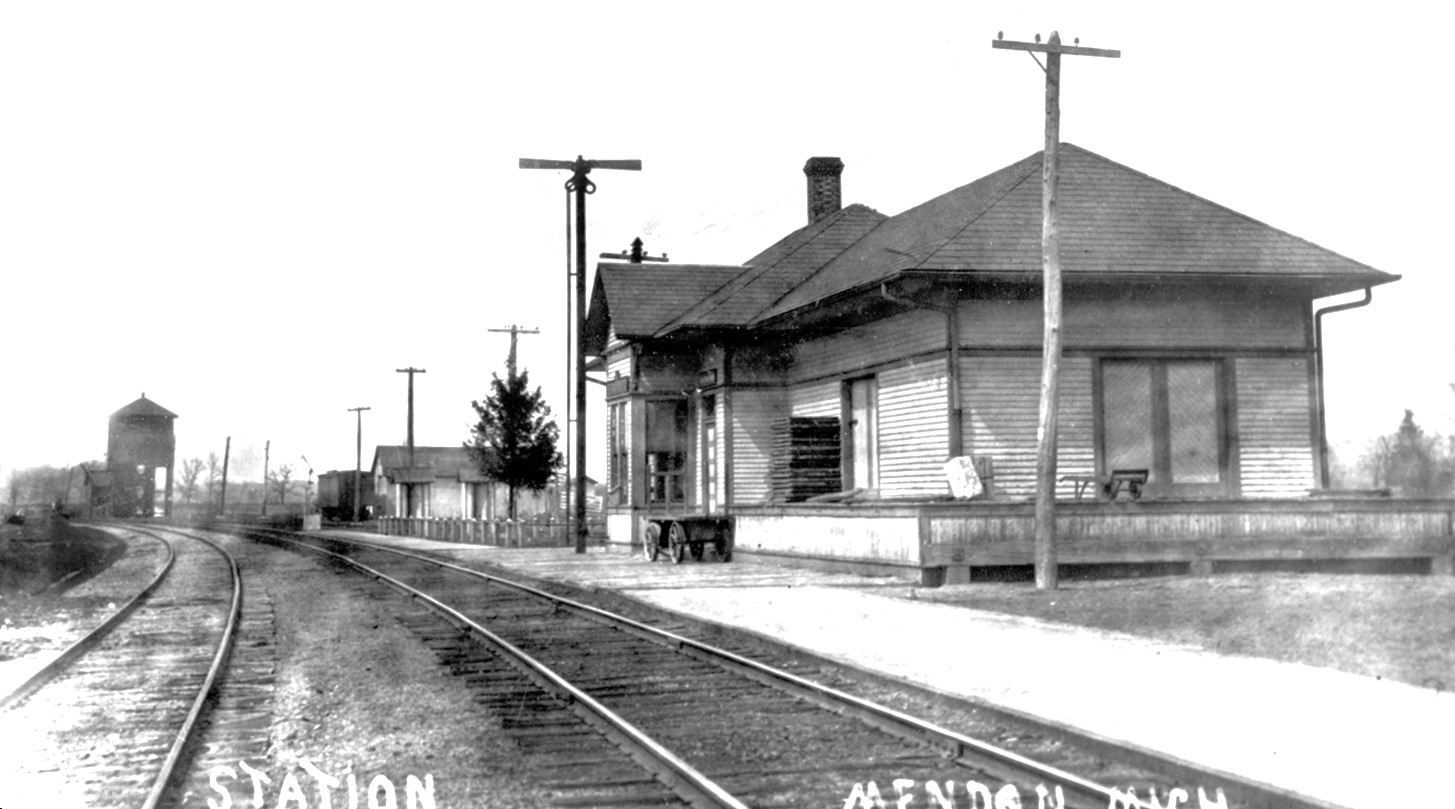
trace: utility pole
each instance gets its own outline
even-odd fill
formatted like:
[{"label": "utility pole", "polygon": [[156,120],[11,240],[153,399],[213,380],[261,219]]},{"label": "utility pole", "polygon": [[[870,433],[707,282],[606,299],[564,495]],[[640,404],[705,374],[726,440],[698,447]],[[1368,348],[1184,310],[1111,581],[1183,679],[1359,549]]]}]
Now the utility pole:
[{"label": "utility pole", "polygon": [[517,334],[540,334],[539,329],[523,329],[513,324],[507,329],[487,329],[487,331],[497,333],[504,333],[508,332],[511,336],[511,340],[507,363],[508,373],[508,380],[513,382],[517,373]]},{"label": "utility pole", "polygon": [[575,296],[576,364],[575,369],[576,467],[574,509],[576,537],[575,553],[585,554],[587,537],[585,480],[586,474],[586,389],[585,356],[586,277],[587,269],[585,200],[588,194],[594,193],[596,186],[586,177],[593,168],[640,171],[642,166],[641,160],[587,160],[579,156],[575,161],[546,160],[521,158],[518,166],[523,169],[568,169],[574,173],[564,186],[568,193],[574,194],[576,203],[575,232],[576,251]]},{"label": "utility pole", "polygon": [[225,509],[228,469],[230,457],[230,435],[226,439],[221,481],[220,494],[220,501],[218,514],[225,518]]},{"label": "utility pole", "polygon": [[1043,364],[1040,390],[1034,552],[1037,589],[1057,589],[1057,566],[1055,548],[1055,506],[1057,434],[1062,295],[1056,197],[1058,179],[1060,59],[1063,54],[1119,58],[1120,51],[1079,47],[1079,38],[1073,46],[1063,46],[1058,32],[1053,31],[1044,45],[1037,34],[1035,43],[1002,40],[1001,36],[991,43],[993,48],[1017,50],[1046,54],[1045,151],[1042,176],[1044,329],[1043,334]]},{"label": "utility pole", "polygon": [[356,465],[352,500],[353,504],[353,522],[359,522],[362,496],[361,487],[362,422],[362,412],[372,409],[369,407],[348,408],[348,412],[355,412],[357,421],[356,444]]},{"label": "utility pole", "polygon": [[[399,373],[409,374],[408,393],[407,430],[407,443],[410,474],[412,475],[415,465],[414,436],[414,375],[425,373],[425,369],[411,367],[403,369],[395,369]],[[405,483],[406,500],[405,507],[405,516],[414,516],[414,496],[415,492],[413,483]]]},{"label": "utility pole", "polygon": [[269,471],[270,445],[270,440],[265,441],[265,463],[263,481],[263,494],[261,510],[262,515],[266,516],[267,512],[268,494],[269,483],[268,479]]}]

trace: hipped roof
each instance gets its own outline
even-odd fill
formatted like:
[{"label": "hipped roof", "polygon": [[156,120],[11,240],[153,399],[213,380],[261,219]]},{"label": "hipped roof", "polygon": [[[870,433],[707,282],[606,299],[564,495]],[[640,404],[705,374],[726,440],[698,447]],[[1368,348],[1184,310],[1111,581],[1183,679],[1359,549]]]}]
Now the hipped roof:
[{"label": "hipped roof", "polygon": [[111,418],[132,417],[140,416],[145,417],[152,417],[179,418],[176,414],[148,399],[144,395],[113,413]]},{"label": "hipped roof", "polygon": [[399,483],[420,483],[438,480],[451,480],[472,483],[485,482],[485,478],[468,449],[462,446],[456,447],[418,446],[414,447],[414,464],[410,464],[409,448],[405,445],[377,445],[371,469],[384,469],[385,476]]},{"label": "hipped roof", "polygon": [[[654,338],[685,329],[750,329],[819,305],[826,300],[908,275],[924,274],[959,282],[1003,280],[1039,281],[1042,270],[1042,151],[891,217],[856,204],[792,233],[742,266],[600,264],[587,333],[596,354],[604,347],[608,326],[624,339]],[[1315,296],[1331,295],[1399,279],[1074,145],[1064,142],[1059,150],[1057,211],[1061,266],[1064,282],[1236,278],[1260,282],[1293,281],[1307,285]]]}]

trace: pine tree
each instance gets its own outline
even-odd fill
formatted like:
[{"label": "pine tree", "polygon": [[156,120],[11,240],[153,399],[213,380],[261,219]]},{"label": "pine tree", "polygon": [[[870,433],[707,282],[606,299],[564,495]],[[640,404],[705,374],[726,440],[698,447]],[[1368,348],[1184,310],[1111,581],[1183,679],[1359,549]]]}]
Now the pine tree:
[{"label": "pine tree", "polygon": [[498,375],[492,375],[492,393],[483,401],[470,402],[480,419],[471,429],[471,441],[464,444],[471,452],[481,472],[489,479],[506,485],[509,492],[509,517],[516,518],[516,496],[519,489],[539,491],[547,486],[563,463],[562,455],[557,451],[558,430],[539,388],[529,391],[528,372],[523,371],[502,381]]}]

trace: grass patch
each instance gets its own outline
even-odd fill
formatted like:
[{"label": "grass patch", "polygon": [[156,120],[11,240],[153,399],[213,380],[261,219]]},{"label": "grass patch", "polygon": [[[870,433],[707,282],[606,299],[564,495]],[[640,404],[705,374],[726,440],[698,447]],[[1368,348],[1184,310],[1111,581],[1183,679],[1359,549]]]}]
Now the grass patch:
[{"label": "grass patch", "polygon": [[1184,576],[1112,581],[1063,581],[1056,591],[1038,591],[1029,583],[982,583],[914,591],[915,598],[1123,633],[1204,648],[1210,651],[1307,664],[1445,690],[1455,687],[1455,578],[1442,576],[1298,573],[1234,573],[1205,577]]}]

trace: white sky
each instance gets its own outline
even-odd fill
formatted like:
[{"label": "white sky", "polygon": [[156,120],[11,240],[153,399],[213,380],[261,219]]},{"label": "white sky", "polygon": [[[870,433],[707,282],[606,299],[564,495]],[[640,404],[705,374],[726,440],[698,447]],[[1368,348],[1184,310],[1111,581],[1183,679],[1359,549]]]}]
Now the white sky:
[{"label": "white sky", "polygon": [[[1288,6],[1266,2],[1170,3],[647,3],[291,2],[0,3],[0,471],[104,458],[107,416],[143,393],[177,414],[178,458],[204,457],[233,436],[233,479],[258,479],[263,441],[271,439],[273,462],[320,470],[353,468],[356,406],[364,406],[365,465],[374,445],[405,440],[406,366],[416,366],[416,443],[451,446],[465,439],[492,372],[503,373],[508,337],[485,331],[516,323],[543,331],[520,339],[520,361],[564,413],[565,172],[518,170],[518,158],[641,158],[644,172],[595,172],[588,254],[624,249],[635,235],[678,261],[739,263],[806,221],[802,164],[812,154],[843,158],[845,199],[892,214],[1035,152],[1043,143],[1043,75],[1027,55],[990,48],[998,29],[1014,40],[1059,30],[1066,42],[1123,50],[1121,60],[1066,57],[1063,63],[1062,138],[1404,279],[1375,291],[1373,306],[1326,320],[1331,440],[1360,442],[1395,429],[1406,406],[1428,430],[1455,434],[1449,262],[1441,252],[1455,178],[1446,144],[1450,70],[1437,45],[1455,15],[1432,3]],[[592,435],[588,471],[600,478],[602,438]]]}]

